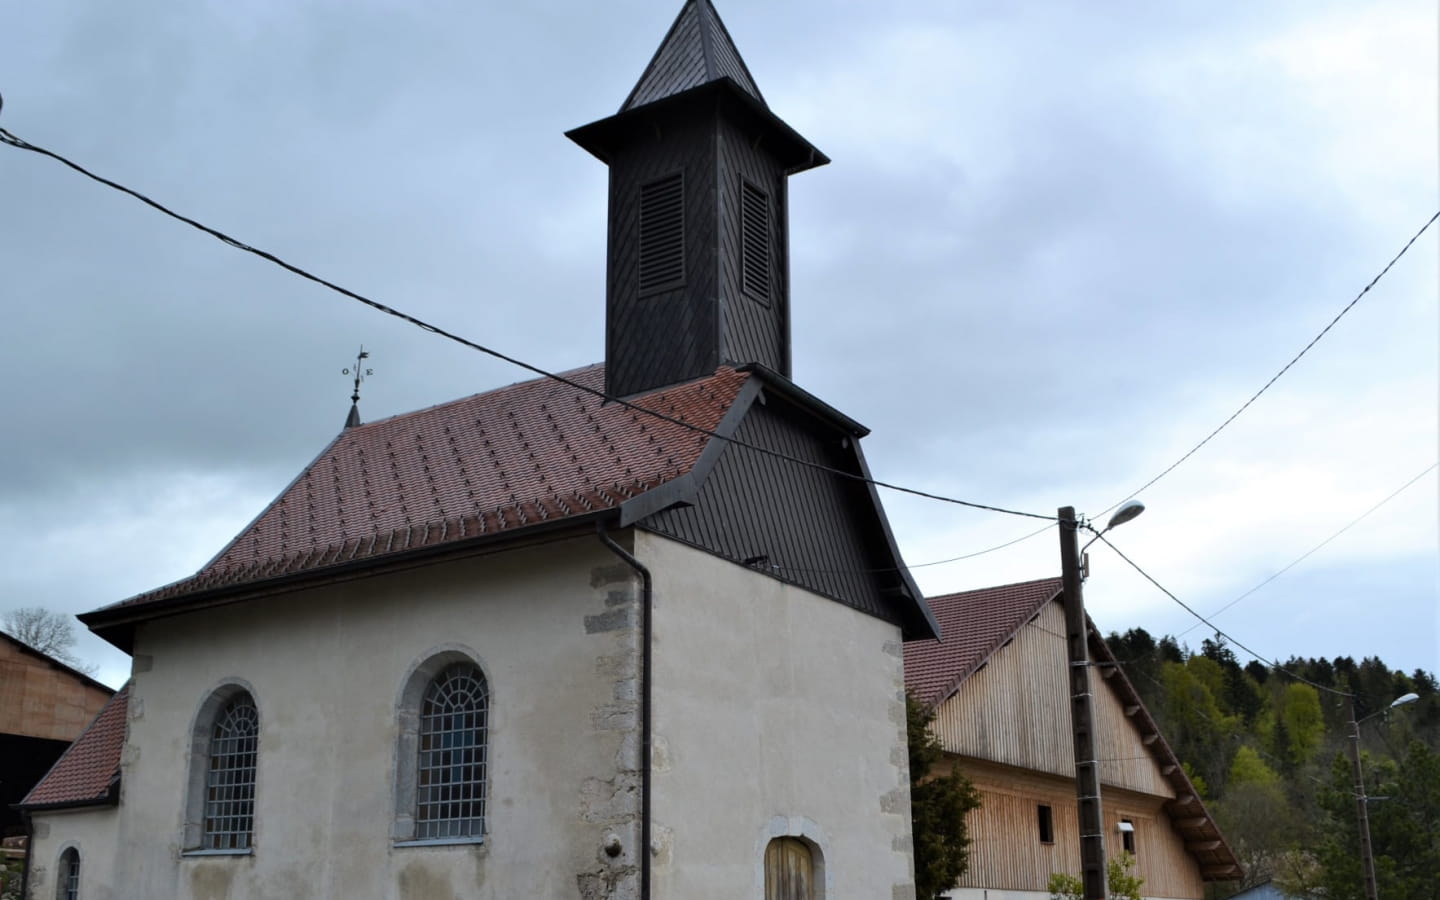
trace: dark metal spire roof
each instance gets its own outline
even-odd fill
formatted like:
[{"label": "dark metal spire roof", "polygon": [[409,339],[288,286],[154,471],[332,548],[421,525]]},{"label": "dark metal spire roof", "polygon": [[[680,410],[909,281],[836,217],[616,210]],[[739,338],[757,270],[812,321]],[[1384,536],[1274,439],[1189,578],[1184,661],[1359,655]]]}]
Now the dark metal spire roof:
[{"label": "dark metal spire roof", "polygon": [[765,102],[723,23],[709,0],[686,0],[685,4],[641,78],[620,108],[621,113],[727,77],[741,90],[764,106]]},{"label": "dark metal spire roof", "polygon": [[653,119],[658,114],[674,114],[677,109],[712,108],[718,97],[732,118],[743,120],[745,128],[764,138],[767,149],[784,167],[788,175],[829,163],[828,158],[770,110],[710,0],[687,0],[634,89],[615,115],[566,132],[567,136],[605,163],[611,164],[616,153],[637,135],[651,135],[655,127]]}]

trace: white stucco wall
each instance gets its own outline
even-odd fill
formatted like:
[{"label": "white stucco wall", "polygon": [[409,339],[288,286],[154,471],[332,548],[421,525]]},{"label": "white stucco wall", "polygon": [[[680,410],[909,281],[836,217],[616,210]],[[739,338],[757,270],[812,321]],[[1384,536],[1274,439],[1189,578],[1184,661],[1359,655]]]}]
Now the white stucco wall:
[{"label": "white stucco wall", "polygon": [[913,897],[902,659],[899,628],[800,589],[657,536],[639,533],[635,553],[655,574],[654,664],[655,814],[659,851],[654,872],[655,897],[669,900],[763,898],[763,851],[771,836],[801,835],[821,847],[826,900],[870,900]]},{"label": "white stucco wall", "polygon": [[[68,839],[82,843],[88,900],[294,900],[359,897],[410,900],[557,898],[620,900],[636,897],[639,858],[638,579],[591,534],[573,539],[353,581],[151,622],[139,628],[119,811],[44,816],[50,831],[36,846],[48,866]],[[655,574],[655,899],[763,898],[763,851],[772,836],[804,837],[821,851],[826,900],[913,899],[900,636],[896,626],[661,537],[634,531],[634,552]],[[490,687],[488,833],[484,843],[437,847],[397,846],[393,838],[397,704],[409,671],[437,650],[470,648]],[[188,766],[197,711],[218,686],[234,680],[250,686],[260,717],[254,852],[243,856],[199,856],[183,853]],[[612,833],[624,850],[613,859],[602,848]]]},{"label": "white stucco wall", "polygon": [[[118,896],[165,900],[289,900],[368,897],[398,900],[583,896],[578,881],[622,880],[634,868],[633,777],[616,774],[635,765],[636,746],[623,738],[634,725],[634,633],[630,573],[593,537],[421,568],[148,623],[138,633],[129,737],[124,764],[115,878]],[[397,703],[408,672],[437,649],[472,647],[490,688],[488,834],[484,843],[437,847],[395,846],[390,834],[393,817]],[[181,838],[190,737],[198,708],[216,686],[237,678],[252,686],[261,722],[253,855],[220,857],[183,855]],[[617,829],[631,851],[612,861],[601,852],[604,837]]]},{"label": "white stucco wall", "polygon": [[80,859],[80,896],[86,900],[121,900],[128,895],[114,891],[110,878],[115,866],[117,810],[112,806],[33,814],[33,840],[30,847],[29,897],[35,900],[49,900],[56,897],[60,855],[69,847],[76,848]]}]

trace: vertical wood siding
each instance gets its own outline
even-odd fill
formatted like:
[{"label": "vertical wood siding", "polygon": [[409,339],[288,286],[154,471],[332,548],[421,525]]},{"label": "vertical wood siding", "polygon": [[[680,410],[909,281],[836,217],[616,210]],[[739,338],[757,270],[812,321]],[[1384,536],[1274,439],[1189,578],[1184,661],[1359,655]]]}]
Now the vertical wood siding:
[{"label": "vertical wood siding", "polygon": [[[933,727],[947,752],[1071,778],[1074,770],[1063,609],[1059,602],[1052,602],[962,685],[954,696],[942,704]],[[1170,799],[1174,793],[1122,705],[1097,668],[1092,670],[1092,701],[1096,718],[1096,754],[1101,763],[1101,784]]]},{"label": "vertical wood siding", "polygon": [[[999,890],[1045,891],[1051,872],[1066,872],[1077,876],[1080,870],[1079,830],[1073,781],[962,758],[953,764],[975,782],[983,804],[967,819],[971,837],[970,867],[958,886]],[[1119,821],[1126,818],[1135,824],[1137,872],[1144,880],[1141,892],[1144,897],[1198,900],[1205,895],[1198,863],[1185,851],[1182,837],[1172,828],[1161,798],[1112,789],[1104,797],[1106,854],[1115,855],[1121,851]],[[1055,841],[1049,845],[1040,841],[1037,807],[1042,804],[1052,807]]]}]

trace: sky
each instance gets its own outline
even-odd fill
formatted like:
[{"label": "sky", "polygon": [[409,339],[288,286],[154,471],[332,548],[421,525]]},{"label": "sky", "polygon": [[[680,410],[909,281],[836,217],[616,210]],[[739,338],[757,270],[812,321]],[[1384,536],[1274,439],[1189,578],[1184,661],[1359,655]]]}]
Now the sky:
[{"label": "sky", "polygon": [[[1433,0],[1157,3],[718,0],[717,7],[771,108],[835,161],[790,182],[794,379],[874,431],[862,445],[876,478],[956,498],[1048,515],[1067,505],[1096,520],[1199,443],[1321,332],[1440,207],[1437,158],[1437,5]],[[95,4],[53,0],[0,8],[0,127],[352,289],[552,371],[602,359],[606,170],[562,133],[615,112],[680,9],[680,0],[613,3],[355,0]],[[48,159],[0,145],[0,416],[0,610],[33,605],[81,613],[192,574],[265,507],[343,426],[351,386],[343,371],[362,344],[373,354],[360,408],[367,421],[525,379],[526,373],[374,312],[189,229]],[[1148,511],[1108,537],[1183,602],[1207,617],[1311,550],[1437,462],[1438,223],[1305,356],[1217,437],[1140,495]],[[1212,620],[1227,635],[1263,657],[1374,655],[1403,670],[1440,668],[1438,478],[1433,470],[1336,539]],[[1044,523],[882,492],[901,550],[930,595],[1060,574],[1056,531],[969,559],[927,566],[1014,540]],[[1192,647],[1215,635],[1099,543],[1092,546],[1085,601],[1101,629],[1178,634]],[[126,678],[128,659],[83,629],[76,651],[110,685]]]}]

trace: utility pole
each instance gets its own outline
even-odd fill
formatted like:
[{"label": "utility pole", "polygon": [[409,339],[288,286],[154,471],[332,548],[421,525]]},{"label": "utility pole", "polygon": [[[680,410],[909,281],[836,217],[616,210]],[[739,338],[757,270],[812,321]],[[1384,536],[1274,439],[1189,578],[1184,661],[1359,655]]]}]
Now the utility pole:
[{"label": "utility pole", "polygon": [[1366,900],[1378,900],[1378,890],[1375,871],[1373,850],[1368,823],[1368,800],[1365,790],[1360,751],[1360,724],[1391,709],[1416,702],[1419,698],[1415,692],[1407,692],[1395,700],[1386,708],[1357,719],[1355,708],[1355,695],[1349,694],[1351,756],[1353,768],[1353,790],[1357,805],[1357,813]]},{"label": "utility pole", "polygon": [[1350,737],[1354,790],[1357,806],[1358,825],[1366,900],[1378,900],[1378,889],[1376,879],[1373,853],[1368,822],[1368,803],[1366,795],[1361,764],[1359,723],[1356,718],[1353,695],[1350,699]]},{"label": "utility pole", "polygon": [[1091,692],[1087,626],[1083,602],[1078,543],[1078,524],[1073,506],[1058,509],[1063,593],[1071,700],[1071,717],[1073,734],[1084,900],[1106,900],[1107,885],[1103,821],[1098,762],[1096,758],[1094,728],[1095,719]]}]

